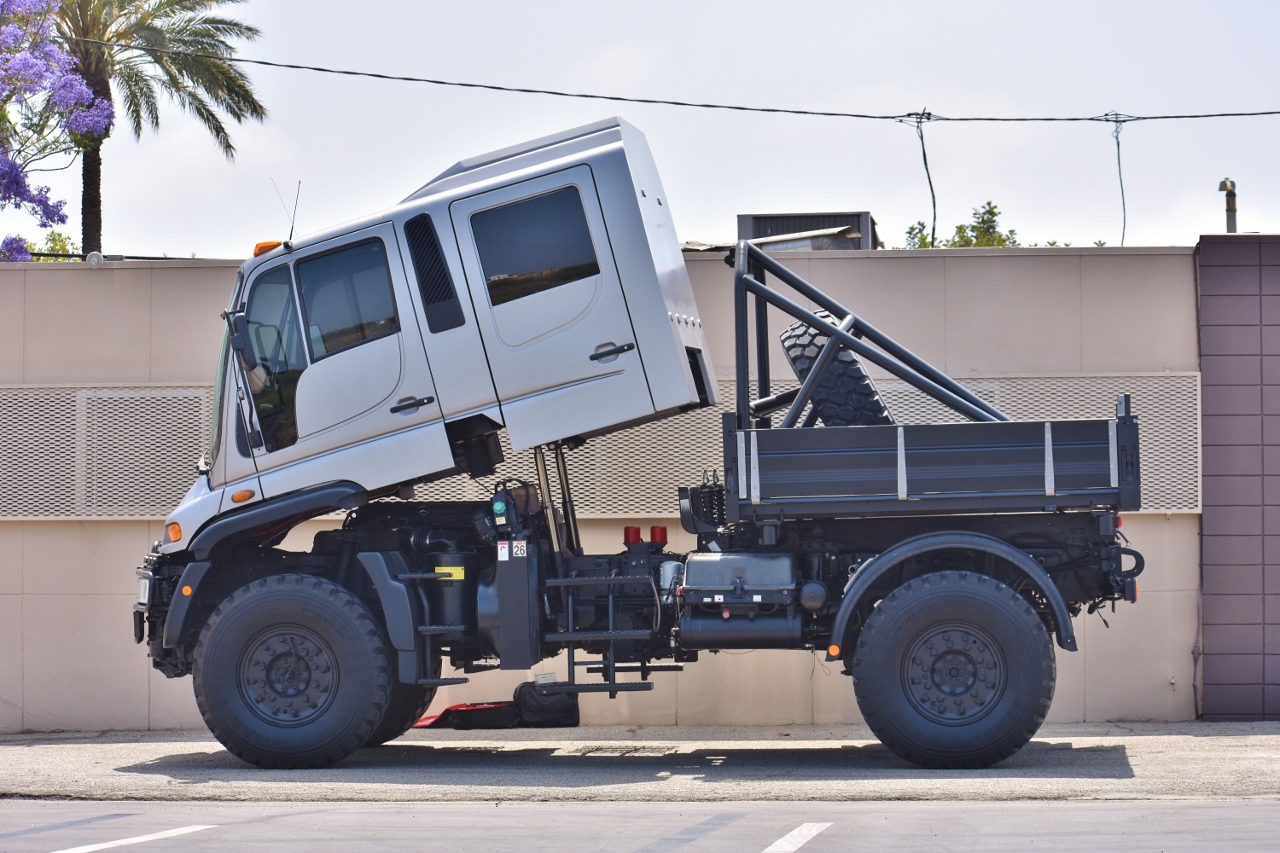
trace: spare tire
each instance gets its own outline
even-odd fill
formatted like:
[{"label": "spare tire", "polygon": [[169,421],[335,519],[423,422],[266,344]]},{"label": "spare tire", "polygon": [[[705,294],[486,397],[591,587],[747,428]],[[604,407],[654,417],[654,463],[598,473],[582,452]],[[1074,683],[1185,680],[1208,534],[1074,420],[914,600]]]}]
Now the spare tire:
[{"label": "spare tire", "polygon": [[[888,425],[895,422],[857,354],[843,346],[819,379],[811,399],[813,413],[826,426]],[[780,335],[785,354],[798,379],[804,382],[827,341],[829,336],[798,320]],[[836,321],[827,311],[817,311],[817,316],[836,325]]]}]

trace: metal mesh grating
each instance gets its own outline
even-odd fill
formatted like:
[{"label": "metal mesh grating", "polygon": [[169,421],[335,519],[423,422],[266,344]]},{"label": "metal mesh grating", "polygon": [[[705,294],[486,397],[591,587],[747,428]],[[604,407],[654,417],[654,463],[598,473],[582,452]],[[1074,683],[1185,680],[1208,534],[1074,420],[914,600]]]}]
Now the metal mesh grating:
[{"label": "metal mesh grating", "polygon": [[[198,386],[83,386],[79,387],[0,387],[0,519],[45,518],[161,518],[171,511],[194,479],[194,463],[208,440],[212,389]],[[1167,512],[1199,511],[1199,376],[1192,373],[1139,375],[971,377],[964,384],[1017,419],[1110,417],[1117,393],[1130,393],[1142,425],[1144,509]],[[733,382],[720,382],[721,407],[701,410],[596,439],[568,455],[575,501],[583,517],[639,517],[675,515],[677,486],[699,482],[704,469],[721,467],[720,413],[733,407]],[[485,499],[502,476],[535,480],[531,451],[514,454],[503,437],[506,461],[497,475],[477,482],[461,476],[417,488],[420,499]],[[876,382],[899,423],[955,422],[961,418],[898,380]]]},{"label": "metal mesh grating", "polygon": [[[1142,460],[1142,503],[1145,511],[1200,511],[1200,377],[1196,372],[1128,375],[974,377],[962,384],[1016,420],[1034,420],[1114,417],[1116,396],[1130,393],[1133,413],[1139,416]],[[963,422],[963,418],[900,380],[878,380],[876,384],[898,423]]]},{"label": "metal mesh grating", "polygon": [[[1134,413],[1141,417],[1143,460],[1143,507],[1149,511],[1199,511],[1199,375],[1192,373],[1136,375],[973,377],[963,383],[1012,417],[1027,420],[1112,417],[1117,394],[1131,393]],[[675,515],[677,487],[699,482],[704,470],[721,467],[721,412],[733,409],[734,387],[732,381],[719,382],[721,405],[594,439],[568,456],[574,500],[582,517],[638,517]],[[476,481],[458,477],[418,488],[418,498],[437,500],[483,500],[492,493],[494,483],[506,476],[535,481],[531,450],[514,456],[503,436],[503,451],[508,461],[501,466],[497,476]],[[898,423],[963,422],[963,418],[900,380],[880,380],[876,384]],[[795,386],[778,383],[777,391]]]},{"label": "metal mesh grating", "polygon": [[212,388],[197,386],[84,386],[80,387],[0,387],[0,420],[5,441],[0,443],[0,519],[52,517],[87,518],[151,518],[167,516],[190,486],[195,476],[195,464],[209,437]]}]

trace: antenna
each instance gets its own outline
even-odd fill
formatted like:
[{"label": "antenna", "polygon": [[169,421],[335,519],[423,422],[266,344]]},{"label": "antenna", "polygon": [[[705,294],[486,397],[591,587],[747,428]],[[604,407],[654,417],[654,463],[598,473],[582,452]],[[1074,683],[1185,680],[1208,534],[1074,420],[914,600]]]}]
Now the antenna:
[{"label": "antenna", "polygon": [[299,180],[297,184],[297,187],[295,195],[295,201],[293,209],[293,213],[291,219],[291,226],[289,236],[289,240],[292,240],[294,232],[294,226],[296,222],[296,214],[298,203],[300,196],[301,181]]},{"label": "antenna", "polygon": [[297,206],[300,194],[301,180],[298,181],[295,196],[295,201],[292,212],[284,201],[275,180],[272,177],[271,181],[286,215],[290,222],[289,240],[292,240],[295,227]]}]

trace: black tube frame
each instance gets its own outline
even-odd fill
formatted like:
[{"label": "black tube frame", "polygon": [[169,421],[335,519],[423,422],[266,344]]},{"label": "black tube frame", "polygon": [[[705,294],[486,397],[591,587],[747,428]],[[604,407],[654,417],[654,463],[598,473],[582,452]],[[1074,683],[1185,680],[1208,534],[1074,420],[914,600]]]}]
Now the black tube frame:
[{"label": "black tube frame", "polygon": [[[748,295],[754,295],[758,395],[757,404],[770,398],[769,344],[766,312],[769,304],[829,336],[827,342],[794,399],[781,426],[795,429],[821,376],[842,345],[849,348],[863,358],[883,368],[972,421],[991,422],[1012,420],[1006,415],[806,281],[745,239],[738,241],[733,260],[735,271],[735,317],[736,421],[738,429],[752,429],[752,406],[749,371]],[[838,325],[826,321],[764,283],[766,271],[837,318],[841,318]],[[768,415],[756,419],[756,427],[769,428]],[[761,414],[776,409],[757,406]]]}]

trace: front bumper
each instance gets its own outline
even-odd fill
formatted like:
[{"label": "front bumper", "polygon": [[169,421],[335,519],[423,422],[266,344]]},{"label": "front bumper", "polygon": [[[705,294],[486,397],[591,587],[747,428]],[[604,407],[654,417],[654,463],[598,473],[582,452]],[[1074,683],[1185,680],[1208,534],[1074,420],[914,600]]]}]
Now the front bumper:
[{"label": "front bumper", "polygon": [[153,591],[155,589],[154,574],[150,568],[137,568],[135,573],[138,580],[138,592],[137,599],[133,607],[133,626],[135,643],[140,644],[145,640],[145,628],[146,618],[151,606]]}]

